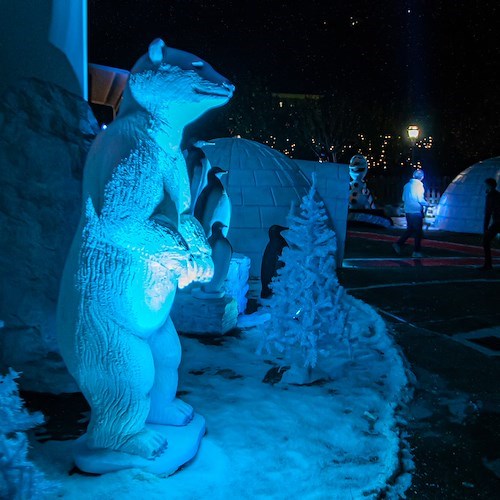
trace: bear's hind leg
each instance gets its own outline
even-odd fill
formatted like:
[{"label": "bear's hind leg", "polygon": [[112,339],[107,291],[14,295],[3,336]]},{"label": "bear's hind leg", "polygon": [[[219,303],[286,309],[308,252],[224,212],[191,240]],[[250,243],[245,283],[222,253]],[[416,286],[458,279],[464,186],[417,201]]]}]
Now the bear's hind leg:
[{"label": "bear's hind leg", "polygon": [[[90,449],[110,449],[124,452],[150,459],[160,455],[167,447],[166,438],[160,433],[144,426],[150,407],[150,392],[154,378],[154,365],[149,344],[131,333],[123,330],[107,339],[107,350],[95,350],[100,356],[93,367],[85,371],[80,370],[80,386],[91,407],[91,417],[87,432],[87,443]],[[114,329],[119,327],[113,325]]]},{"label": "bear's hind leg", "polygon": [[151,400],[150,411],[146,421],[157,424],[181,426],[188,424],[193,418],[193,408],[189,405],[176,397],[178,382],[178,368],[181,357],[181,347],[177,333],[171,319],[169,317],[166,322],[149,340],[155,367],[155,376],[153,386],[150,394]]}]

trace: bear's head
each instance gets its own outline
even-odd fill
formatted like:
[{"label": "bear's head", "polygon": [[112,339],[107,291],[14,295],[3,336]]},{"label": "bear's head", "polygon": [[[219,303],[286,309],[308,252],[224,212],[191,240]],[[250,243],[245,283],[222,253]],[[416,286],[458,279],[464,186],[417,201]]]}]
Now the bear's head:
[{"label": "bear's head", "polygon": [[168,47],[161,39],[156,39],[150,45],[147,53],[138,60],[132,69],[120,112],[127,112],[131,107],[136,107],[133,101],[154,115],[165,118],[171,125],[183,127],[198,118],[210,109],[226,104],[232,96],[235,88],[230,81],[218,73],[207,63],[195,55],[179,50]]}]

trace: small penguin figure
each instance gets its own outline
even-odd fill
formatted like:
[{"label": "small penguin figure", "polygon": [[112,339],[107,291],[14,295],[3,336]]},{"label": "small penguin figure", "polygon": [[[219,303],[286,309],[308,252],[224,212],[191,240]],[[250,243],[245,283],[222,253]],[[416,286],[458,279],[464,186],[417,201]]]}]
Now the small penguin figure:
[{"label": "small penguin figure", "polygon": [[198,197],[207,184],[207,176],[211,166],[204,152],[201,148],[209,145],[213,145],[215,144],[203,141],[195,141],[186,148],[183,152],[186,162],[188,174],[190,180],[191,202],[189,213],[193,216]]},{"label": "small penguin figure", "polygon": [[284,247],[288,247],[288,244],[285,239],[281,234],[281,232],[289,228],[279,225],[272,225],[269,229],[269,241],[264,252],[261,267],[261,282],[262,286],[261,293],[261,298],[267,298],[272,295],[272,291],[269,285],[272,280],[277,274],[277,270],[285,265],[279,260]]},{"label": "small penguin figure", "polygon": [[214,274],[212,280],[208,283],[204,284],[201,288],[204,293],[212,294],[216,294],[219,296],[224,293],[223,289],[225,280],[227,276],[233,251],[232,247],[230,243],[223,233],[225,225],[219,221],[216,221],[212,226],[211,233],[212,233],[208,241],[212,249],[212,257],[214,264]]},{"label": "small penguin figure", "polygon": [[226,236],[229,228],[231,213],[231,203],[224,187],[221,181],[221,177],[228,172],[217,166],[210,168],[207,177],[207,184],[200,194],[195,205],[194,215],[201,224],[207,237],[210,237],[212,226],[215,221],[220,221],[224,226],[222,230],[224,236]]}]

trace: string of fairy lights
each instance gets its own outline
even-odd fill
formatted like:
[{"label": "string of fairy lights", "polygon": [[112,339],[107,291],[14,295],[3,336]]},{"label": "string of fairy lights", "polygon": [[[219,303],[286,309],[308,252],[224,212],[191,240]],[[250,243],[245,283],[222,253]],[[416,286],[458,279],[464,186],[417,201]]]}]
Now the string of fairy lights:
[{"label": "string of fairy lights", "polygon": [[[418,140],[419,127],[415,125],[410,125],[407,132],[414,133],[410,136],[411,146],[409,146],[407,137],[386,133],[373,138],[364,133],[358,133],[356,139],[349,144],[337,145],[327,144],[315,137],[310,137],[309,154],[313,151],[319,162],[337,161],[338,158],[345,158],[355,154],[361,154],[367,159],[368,169],[385,170],[409,165],[418,168],[422,168],[421,153],[414,154],[419,150],[430,150],[433,146],[433,138],[428,136]],[[270,134],[263,137],[248,137],[264,143],[272,148],[280,151],[290,158],[299,158],[304,151],[305,144],[298,144],[297,139]],[[322,97],[318,95],[294,94],[275,94],[278,98],[277,103],[277,108],[294,108],[296,100],[318,100]],[[290,118],[294,115],[295,111],[290,113]]]},{"label": "string of fairy lights", "polygon": [[[367,160],[369,169],[376,169],[387,170],[393,163],[388,156],[388,152],[396,142],[396,147],[402,151],[399,166],[412,165],[412,157],[411,150],[405,144],[402,136],[396,136],[389,134],[382,134],[375,140],[369,138],[364,134],[358,133],[358,146],[344,145],[338,148],[338,156],[344,157],[347,155],[362,154]],[[263,143],[274,149],[279,150],[286,155],[293,159],[297,149],[297,143],[288,137],[282,140],[275,135],[269,135],[268,139],[264,139]],[[324,145],[314,137],[310,139],[313,149],[326,151],[331,159],[335,150],[335,146],[331,146]],[[433,146],[433,136],[423,137],[423,138],[411,146],[417,149],[430,150]],[[417,159],[414,166],[418,168],[422,168],[422,161]],[[318,155],[318,162],[327,161],[329,160]]]}]

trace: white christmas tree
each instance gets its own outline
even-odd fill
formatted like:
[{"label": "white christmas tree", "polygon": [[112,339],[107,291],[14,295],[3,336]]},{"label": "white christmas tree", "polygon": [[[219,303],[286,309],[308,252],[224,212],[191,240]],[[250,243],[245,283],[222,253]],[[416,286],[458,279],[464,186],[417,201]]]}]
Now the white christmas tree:
[{"label": "white christmas tree", "polygon": [[262,325],[264,337],[261,347],[269,352],[277,350],[293,369],[304,368],[311,374],[312,368],[316,367],[320,356],[328,356],[332,350],[348,341],[347,313],[348,309],[344,301],[344,290],[338,283],[336,272],[336,242],[335,233],[327,227],[328,216],[325,211],[324,204],[316,199],[315,177],[313,185],[308,194],[302,198],[299,215],[288,215],[288,230],[282,233],[290,246],[284,249],[280,259],[284,264],[271,284],[273,294],[265,306],[271,316],[269,321]]},{"label": "white christmas tree", "polygon": [[20,399],[16,382],[17,373],[11,370],[9,374],[0,377],[0,498],[19,500],[48,498],[48,494],[54,493],[55,485],[45,480],[43,474],[27,459],[28,441],[25,431],[43,422],[43,416],[39,413],[29,414],[23,406],[23,401]]}]

